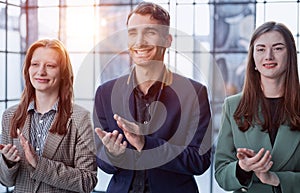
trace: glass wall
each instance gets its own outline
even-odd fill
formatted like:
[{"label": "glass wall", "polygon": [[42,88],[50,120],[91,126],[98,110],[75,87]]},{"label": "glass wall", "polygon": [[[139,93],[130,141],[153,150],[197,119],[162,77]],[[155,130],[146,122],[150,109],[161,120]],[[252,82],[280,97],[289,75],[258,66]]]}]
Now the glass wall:
[{"label": "glass wall", "polygon": [[[0,116],[6,108],[16,104],[19,100],[23,89],[22,66],[26,50],[31,43],[40,38],[57,38],[63,41],[69,51],[75,75],[75,99],[77,103],[83,105],[92,112],[94,95],[95,90],[99,84],[128,72],[130,64],[130,60],[127,53],[126,19],[129,12],[140,0],[46,0],[39,1],[32,0],[0,0]],[[249,39],[255,27],[266,21],[273,20],[284,23],[292,30],[297,43],[298,57],[300,40],[299,35],[300,21],[299,17],[300,3],[296,0],[172,0],[152,0],[170,11],[171,17],[171,32],[173,36],[173,43],[167,54],[165,63],[175,71],[199,81],[207,85],[209,89],[213,113],[213,126],[216,139],[218,131],[220,119],[221,106],[225,97],[240,91],[243,83],[246,56]],[[212,167],[204,175],[196,177],[200,192],[204,193],[208,192],[217,193],[223,192],[214,181]],[[99,182],[95,191],[104,191],[111,176],[99,171]],[[0,192],[9,191],[4,187],[0,187]]]}]

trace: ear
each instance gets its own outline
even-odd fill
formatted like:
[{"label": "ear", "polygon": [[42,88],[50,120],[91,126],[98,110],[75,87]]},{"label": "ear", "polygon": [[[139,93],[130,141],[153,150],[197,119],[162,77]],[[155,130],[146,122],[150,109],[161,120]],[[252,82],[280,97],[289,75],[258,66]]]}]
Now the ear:
[{"label": "ear", "polygon": [[165,44],[166,46],[164,47],[169,48],[170,47],[172,43],[172,39],[173,39],[171,34],[169,34],[166,36],[166,40]]}]

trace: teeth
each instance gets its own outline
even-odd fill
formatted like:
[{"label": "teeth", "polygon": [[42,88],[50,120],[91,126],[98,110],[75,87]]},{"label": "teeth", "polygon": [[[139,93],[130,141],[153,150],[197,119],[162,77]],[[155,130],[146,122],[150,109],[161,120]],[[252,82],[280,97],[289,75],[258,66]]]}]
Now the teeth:
[{"label": "teeth", "polygon": [[136,50],[136,53],[139,55],[143,56],[147,54],[149,52],[146,50]]},{"label": "teeth", "polygon": [[267,66],[272,67],[277,65],[275,64],[264,64],[264,66]]}]

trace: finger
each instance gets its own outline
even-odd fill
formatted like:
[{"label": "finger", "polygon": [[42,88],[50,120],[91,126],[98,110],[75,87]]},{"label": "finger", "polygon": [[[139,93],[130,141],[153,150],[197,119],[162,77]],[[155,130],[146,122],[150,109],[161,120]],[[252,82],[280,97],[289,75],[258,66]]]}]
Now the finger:
[{"label": "finger", "polygon": [[106,133],[104,137],[102,138],[102,142],[106,147],[110,142],[112,134],[109,132],[107,133]]},{"label": "finger", "polygon": [[122,144],[123,136],[122,134],[118,134],[118,136],[115,142],[116,145],[120,146]]},{"label": "finger", "polygon": [[126,142],[128,141],[123,141],[123,143],[121,145],[123,149],[126,149],[128,143]]},{"label": "finger", "polygon": [[262,173],[268,172],[271,168],[273,164],[273,161],[271,161],[267,163],[264,167],[259,170],[259,172],[264,172]]},{"label": "finger", "polygon": [[124,122],[122,122],[122,119],[115,116],[114,117],[119,128],[123,130],[123,131],[126,130]]},{"label": "finger", "polygon": [[246,148],[239,148],[238,147],[237,152],[241,152],[245,154],[247,157],[251,157],[255,156],[255,154],[254,150]]},{"label": "finger", "polygon": [[18,150],[15,150],[13,154],[11,156],[11,160],[17,162],[20,158],[18,155]]},{"label": "finger", "polygon": [[128,132],[128,128],[127,125],[131,124],[130,123],[130,122],[120,116],[116,114],[114,114],[114,118],[117,122],[118,126],[123,130],[127,130]]},{"label": "finger", "polygon": [[2,150],[5,146],[2,144],[0,144],[0,150]]},{"label": "finger", "polygon": [[244,153],[240,152],[237,153],[237,157],[239,160],[243,160],[245,157]]},{"label": "finger", "polygon": [[19,135],[20,142],[24,150],[26,147],[27,141],[23,135],[22,133],[20,134]]},{"label": "finger", "polygon": [[270,155],[270,151],[266,151],[266,153],[264,155],[260,160],[260,161],[253,165],[254,166],[254,170],[256,171],[265,170],[265,168],[267,168],[271,160],[272,156]]},{"label": "finger", "polygon": [[264,154],[264,150],[265,152],[264,148],[261,148],[257,154],[251,158],[249,158],[249,163],[254,164],[255,164],[260,161]]},{"label": "finger", "polygon": [[18,127],[17,131],[17,135],[20,135],[21,133],[20,129]]},{"label": "finger", "polygon": [[99,138],[102,139],[107,133],[107,132],[99,128],[95,128],[95,131]]},{"label": "finger", "polygon": [[5,157],[9,160],[13,161],[15,157],[16,154],[14,153],[17,152],[17,149],[15,145],[13,145],[5,155]]}]

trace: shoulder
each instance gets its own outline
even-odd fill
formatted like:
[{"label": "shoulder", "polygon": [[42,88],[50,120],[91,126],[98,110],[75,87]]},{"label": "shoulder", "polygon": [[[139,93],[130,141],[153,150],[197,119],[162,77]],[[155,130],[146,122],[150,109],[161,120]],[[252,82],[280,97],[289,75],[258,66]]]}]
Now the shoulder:
[{"label": "shoulder", "polygon": [[225,98],[223,106],[224,110],[230,113],[234,113],[238,106],[240,102],[242,95],[243,94],[239,93],[231,96],[227,96],[229,97]]},{"label": "shoulder", "polygon": [[230,105],[231,104],[238,104],[240,102],[242,95],[242,93],[239,93],[234,95],[228,96],[229,97],[225,98],[225,102],[223,102]]},{"label": "shoulder", "polygon": [[188,85],[192,85],[194,89],[198,91],[204,89],[206,90],[206,86],[203,84],[197,81],[187,77],[181,75],[176,73],[173,73],[173,83],[176,85],[181,85],[183,84]]},{"label": "shoulder", "polygon": [[130,75],[126,75],[122,76],[118,78],[110,80],[109,80],[98,86],[97,91],[96,89],[96,93],[107,91],[111,91],[114,86],[116,82],[123,84],[126,84],[128,79],[128,76]]},{"label": "shoulder", "polygon": [[14,105],[10,107],[5,110],[3,114],[3,117],[9,116],[9,117],[13,115],[15,112],[18,106],[19,105]]},{"label": "shoulder", "polygon": [[73,110],[72,117],[75,118],[83,118],[90,115],[90,112],[84,107],[77,104],[73,104]]}]

